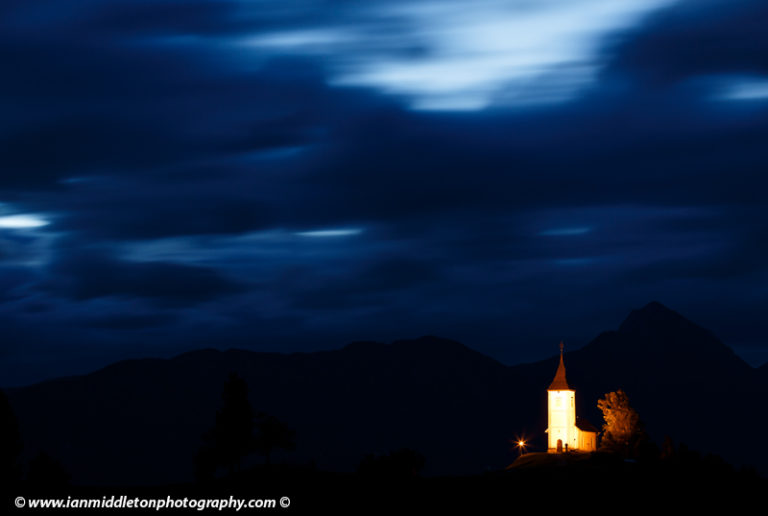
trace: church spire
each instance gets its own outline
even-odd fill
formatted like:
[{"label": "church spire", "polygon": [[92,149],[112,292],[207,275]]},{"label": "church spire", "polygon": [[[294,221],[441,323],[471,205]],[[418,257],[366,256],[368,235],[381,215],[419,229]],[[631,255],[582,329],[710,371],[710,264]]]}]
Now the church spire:
[{"label": "church spire", "polygon": [[555,376],[553,381],[547,390],[571,390],[567,383],[566,376],[565,368],[563,358],[563,353],[564,345],[562,341],[560,343],[560,359],[558,368]]}]

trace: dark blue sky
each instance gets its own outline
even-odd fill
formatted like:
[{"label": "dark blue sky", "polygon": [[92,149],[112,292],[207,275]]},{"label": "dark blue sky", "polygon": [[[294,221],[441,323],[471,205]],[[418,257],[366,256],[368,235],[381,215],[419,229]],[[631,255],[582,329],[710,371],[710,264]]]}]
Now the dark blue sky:
[{"label": "dark blue sky", "polygon": [[711,330],[754,366],[768,360],[768,209],[768,4],[760,0],[480,0],[372,1],[270,0],[5,0],[0,6],[1,103],[0,136],[0,384],[8,385],[86,371],[120,358],[171,355],[191,348],[216,346],[288,351],[336,348],[354,340],[390,340],[428,334],[452,338],[510,364],[553,355],[561,338],[574,348],[618,324],[630,310],[656,299]]}]

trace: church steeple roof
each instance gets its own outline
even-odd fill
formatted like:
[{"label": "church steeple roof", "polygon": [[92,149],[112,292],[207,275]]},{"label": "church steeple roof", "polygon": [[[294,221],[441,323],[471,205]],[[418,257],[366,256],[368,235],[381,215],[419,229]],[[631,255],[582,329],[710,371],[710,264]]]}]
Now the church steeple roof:
[{"label": "church steeple roof", "polygon": [[553,381],[547,390],[571,390],[567,383],[566,376],[565,368],[563,358],[563,351],[564,345],[562,341],[560,343],[560,359],[558,368],[555,376]]}]

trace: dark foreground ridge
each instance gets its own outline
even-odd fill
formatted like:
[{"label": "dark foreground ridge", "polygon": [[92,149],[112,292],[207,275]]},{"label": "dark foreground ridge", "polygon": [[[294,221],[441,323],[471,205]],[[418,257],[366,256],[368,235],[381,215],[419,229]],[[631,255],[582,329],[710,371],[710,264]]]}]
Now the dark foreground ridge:
[{"label": "dark foreground ridge", "polygon": [[[80,487],[37,489],[26,487],[14,489],[14,496],[54,498],[120,499],[195,500],[274,500],[274,510],[288,514],[373,514],[403,511],[428,514],[439,512],[478,514],[513,513],[527,508],[545,505],[548,511],[572,509],[575,502],[622,507],[621,514],[675,508],[688,511],[719,506],[734,509],[762,501],[768,483],[753,473],[735,470],[722,462],[703,459],[695,453],[647,462],[627,462],[616,456],[601,453],[560,455],[533,453],[521,457],[505,469],[473,475],[424,477],[398,474],[389,471],[344,473],[323,471],[305,466],[274,465],[269,467],[259,466],[203,484],[196,483],[146,487]],[[234,510],[209,509],[205,513],[232,514]],[[174,514],[201,513],[197,509],[175,510]],[[149,509],[138,512],[158,514],[156,510]]]}]

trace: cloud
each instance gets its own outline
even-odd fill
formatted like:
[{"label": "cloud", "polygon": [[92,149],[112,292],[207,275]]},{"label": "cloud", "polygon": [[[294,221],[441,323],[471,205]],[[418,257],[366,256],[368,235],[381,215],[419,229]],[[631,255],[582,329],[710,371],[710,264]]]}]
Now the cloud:
[{"label": "cloud", "polygon": [[538,2],[482,0],[475,2],[469,10],[464,2],[444,0],[414,3],[398,1],[346,5],[340,8],[344,14],[336,21],[320,16],[316,25],[282,28],[246,39],[246,44],[259,52],[320,56],[329,63],[332,84],[362,86],[405,98],[409,106],[418,109],[472,111],[500,104],[523,105],[568,100],[592,81],[595,70],[601,65],[597,42],[607,33],[630,26],[645,14],[671,2],[665,0],[609,2],[591,0]]},{"label": "cloud", "polygon": [[56,295],[65,296],[77,301],[108,297],[140,298],[160,305],[177,306],[194,305],[225,296],[243,292],[245,287],[223,277],[216,271],[203,267],[162,262],[138,262],[121,260],[100,252],[82,251],[63,255],[49,267],[49,280],[42,285],[44,289]]},{"label": "cloud", "polygon": [[177,318],[172,314],[160,313],[162,314],[116,314],[102,317],[92,318],[85,324],[90,328],[121,331],[126,330],[141,330],[166,326],[174,322]]},{"label": "cloud", "polygon": [[336,274],[314,282],[314,285],[297,286],[294,296],[294,307],[303,310],[354,310],[366,307],[377,307],[383,304],[394,305],[398,303],[398,296],[405,294],[412,297],[415,291],[443,279],[440,264],[429,260],[404,257],[395,257],[385,258],[371,258],[358,270],[354,272],[346,271],[342,274]]},{"label": "cloud", "polygon": [[[768,122],[762,102],[717,100],[722,93],[764,81],[765,34],[754,25],[765,9],[757,2],[650,2],[480,2],[471,12],[452,1],[344,3],[331,11],[325,2],[152,1],[4,2],[0,8],[0,55],[13,71],[0,84],[3,120],[0,124],[0,201],[13,206],[12,214],[37,214],[50,224],[25,230],[0,228],[0,258],[7,273],[0,316],[14,321],[19,342],[45,343],[58,334],[100,346],[136,350],[135,331],[163,328],[163,337],[150,342],[159,349],[230,342],[257,347],[303,349],[341,344],[346,339],[396,339],[412,332],[459,338],[514,359],[518,351],[533,359],[538,345],[570,335],[583,340],[617,324],[629,309],[660,297],[687,314],[705,313],[702,300],[743,307],[763,299],[765,212]],[[746,309],[742,322],[756,336],[765,325]],[[50,329],[34,331],[34,321],[45,321]],[[567,99],[559,103],[539,102],[543,97]],[[530,54],[530,70],[518,61]]]},{"label": "cloud", "polygon": [[[695,95],[674,90],[648,92],[639,84],[618,96],[610,93],[611,79],[620,69],[653,67],[653,63],[632,65],[635,46],[657,30],[692,32],[662,16],[629,33],[628,42],[613,49],[615,62],[579,102],[556,109],[496,112],[474,116],[435,116],[413,113],[376,93],[329,87],[335,73],[326,54],[289,58],[281,53],[251,56],[226,45],[250,32],[270,34],[319,26],[338,28],[309,1],[288,7],[266,6],[261,13],[233,3],[161,3],[136,5],[123,3],[73,20],[55,18],[58,28],[40,39],[16,32],[7,37],[20,44],[7,47],[21,67],[3,87],[24,103],[45,105],[50,120],[34,125],[35,116],[27,111],[20,127],[9,126],[8,170],[0,184],[12,189],[53,188],[51,195],[30,194],[26,205],[59,211],[56,229],[102,239],[139,239],[201,234],[232,234],[272,228],[340,227],[381,221],[401,227],[466,211],[471,219],[559,203],[624,202],[739,202],[753,196],[756,189],[739,187],[758,180],[766,124],[757,119],[731,119],[703,110]],[[428,25],[413,22],[432,11],[388,4],[361,9],[346,6],[337,22],[348,28],[404,23],[417,34]],[[437,24],[463,13],[450,2],[433,5]],[[724,187],[720,172],[726,165],[744,180]],[[103,31],[103,42],[94,50],[89,31]],[[540,8],[556,18],[562,5],[556,2]],[[196,42],[173,40],[172,35],[193,34],[203,38]],[[488,2],[477,16],[495,12],[499,5]],[[400,17],[383,16],[390,9],[407,13]],[[56,81],[45,81],[41,69],[58,77]],[[691,182],[691,175],[710,179]]]},{"label": "cloud", "polygon": [[709,76],[723,74],[756,74],[765,75],[768,71],[764,57],[768,51],[768,39],[763,22],[768,14],[768,7],[764,2],[752,0],[733,2],[721,0],[709,0],[704,2],[688,1],[681,2],[652,16],[647,22],[615,39],[610,48],[615,57],[609,67],[604,71],[605,75],[621,74],[647,85],[663,86],[697,76]]}]

